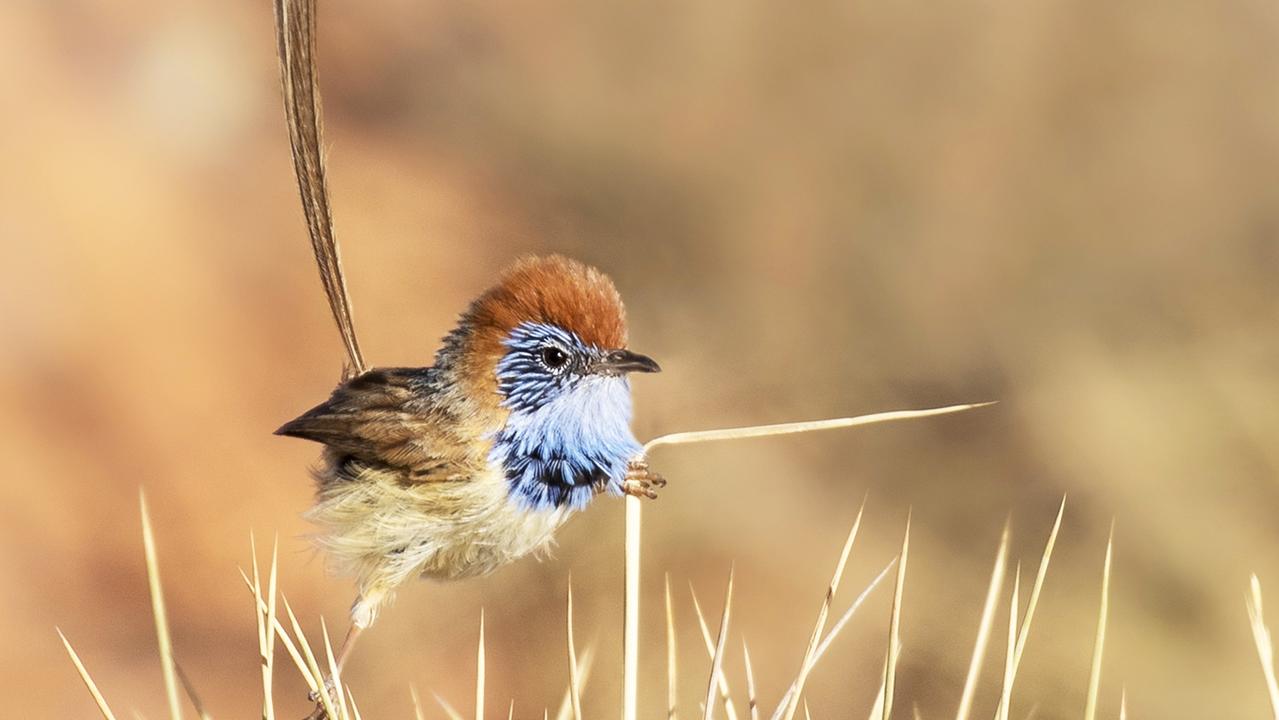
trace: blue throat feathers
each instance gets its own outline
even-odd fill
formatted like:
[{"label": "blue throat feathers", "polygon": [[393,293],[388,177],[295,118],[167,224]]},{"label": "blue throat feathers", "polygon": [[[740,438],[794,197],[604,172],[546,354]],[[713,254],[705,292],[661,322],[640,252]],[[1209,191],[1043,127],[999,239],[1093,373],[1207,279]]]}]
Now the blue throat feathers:
[{"label": "blue throat feathers", "polygon": [[643,449],[630,431],[631,401],[629,384],[625,377],[591,374],[589,365],[607,351],[583,344],[575,335],[557,327],[538,323],[524,323],[513,330],[506,343],[510,350],[497,365],[498,382],[504,405],[512,411],[505,426],[495,435],[490,460],[503,467],[512,500],[531,509],[584,508],[601,488],[619,495],[629,460],[639,455]]}]

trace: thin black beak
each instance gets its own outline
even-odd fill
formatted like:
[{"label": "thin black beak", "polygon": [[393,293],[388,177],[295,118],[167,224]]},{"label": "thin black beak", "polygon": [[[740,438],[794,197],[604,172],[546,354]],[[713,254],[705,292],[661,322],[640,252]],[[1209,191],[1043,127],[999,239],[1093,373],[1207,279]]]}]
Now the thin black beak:
[{"label": "thin black beak", "polygon": [[609,353],[603,358],[593,364],[592,370],[597,373],[608,375],[620,375],[632,372],[640,372],[651,373],[660,372],[661,368],[654,360],[647,356],[627,350],[617,350]]}]

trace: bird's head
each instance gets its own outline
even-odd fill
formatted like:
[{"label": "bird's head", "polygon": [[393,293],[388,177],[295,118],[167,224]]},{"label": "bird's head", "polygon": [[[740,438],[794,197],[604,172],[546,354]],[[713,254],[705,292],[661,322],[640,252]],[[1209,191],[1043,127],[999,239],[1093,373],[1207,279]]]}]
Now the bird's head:
[{"label": "bird's head", "polygon": [[657,372],[660,368],[651,358],[628,350],[624,306],[611,280],[598,270],[566,258],[555,256],[520,260],[470,306],[436,362],[449,368],[476,435],[490,439],[489,460],[503,467],[514,501],[530,509],[581,508],[601,489],[619,492],[627,462],[643,451],[630,430],[631,400],[627,376],[633,372]]},{"label": "bird's head", "polygon": [[466,385],[469,396],[489,398],[494,406],[516,415],[536,412],[558,401],[561,406],[580,393],[583,400],[610,390],[629,392],[626,376],[633,372],[659,372],[659,365],[650,358],[627,349],[626,311],[612,281],[599,270],[562,256],[523,258],[507,270],[496,284],[471,303],[450,343],[458,366],[458,381]]}]

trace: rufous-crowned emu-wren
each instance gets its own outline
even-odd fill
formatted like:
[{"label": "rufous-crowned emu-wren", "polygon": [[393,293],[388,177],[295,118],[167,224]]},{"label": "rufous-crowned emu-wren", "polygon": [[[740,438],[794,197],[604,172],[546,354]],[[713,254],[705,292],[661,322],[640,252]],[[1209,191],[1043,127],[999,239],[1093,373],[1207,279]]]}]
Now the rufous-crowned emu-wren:
[{"label": "rufous-crowned emu-wren", "polygon": [[558,526],[602,492],[653,497],[664,480],[649,471],[631,429],[630,372],[658,372],[656,361],[627,349],[625,311],[612,281],[598,270],[559,256],[521,259],[463,313],[456,328],[445,338],[431,368],[372,368],[340,384],[328,400],[281,427],[276,433],[324,443],[324,460],[316,472],[319,497],[307,516],[321,528],[316,540],[338,571],[355,577],[360,595],[352,607],[353,628],[366,629],[395,588],[412,577],[455,579],[481,575],[547,546]]},{"label": "rufous-crowned emu-wren", "polygon": [[314,440],[326,446],[317,476],[317,501],[307,516],[321,527],[316,539],[337,570],[354,575],[359,593],[353,605],[351,629],[338,655],[339,670],[346,662],[357,635],[373,621],[396,587],[413,577],[452,579],[481,575],[547,546],[556,528],[600,492],[651,497],[665,481],[649,471],[631,429],[630,373],[659,371],[656,361],[628,350],[624,307],[611,280],[598,270],[561,256],[526,258],[515,263],[465,311],[429,367],[367,369],[358,344],[332,223],[323,152],[321,112],[316,82],[315,0],[275,0],[283,93],[291,148],[307,227],[325,291],[347,353],[348,373],[328,400],[278,429],[279,434]]}]

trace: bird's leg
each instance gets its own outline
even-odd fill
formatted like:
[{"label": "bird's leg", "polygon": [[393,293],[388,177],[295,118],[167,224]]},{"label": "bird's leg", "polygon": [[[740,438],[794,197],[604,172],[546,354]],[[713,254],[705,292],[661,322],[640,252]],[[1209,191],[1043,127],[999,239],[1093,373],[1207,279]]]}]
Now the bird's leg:
[{"label": "bird's leg", "polygon": [[645,459],[641,458],[632,461],[628,464],[627,471],[622,483],[622,489],[625,494],[651,499],[657,499],[657,494],[655,488],[663,488],[666,484],[665,478],[651,469]]},{"label": "bird's leg", "polygon": [[[342,674],[345,665],[352,653],[354,645],[365,628],[358,623],[353,622],[350,626],[337,655],[336,664],[338,676]],[[309,698],[318,704],[314,711],[306,720],[324,720],[326,715],[318,692],[313,692]],[[337,681],[333,675],[326,675],[323,690],[329,695],[331,703],[337,701],[335,688]]]},{"label": "bird's leg", "polygon": [[358,624],[352,623],[349,628],[339,652],[336,662],[337,669],[339,674],[344,670],[345,664],[351,654],[356,641],[362,632],[364,628]]}]

